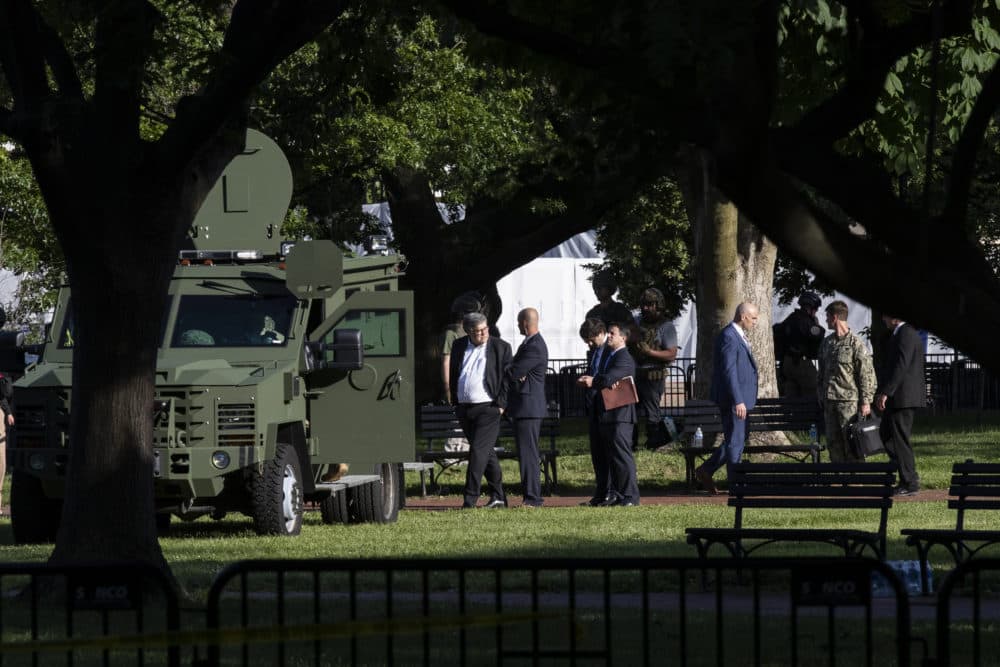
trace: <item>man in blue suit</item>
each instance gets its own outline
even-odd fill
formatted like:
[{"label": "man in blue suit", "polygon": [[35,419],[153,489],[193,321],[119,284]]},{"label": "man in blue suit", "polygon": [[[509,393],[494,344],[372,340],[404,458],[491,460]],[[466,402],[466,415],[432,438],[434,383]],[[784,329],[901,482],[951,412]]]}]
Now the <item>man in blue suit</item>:
[{"label": "man in blue suit", "polygon": [[714,345],[714,367],[709,398],[719,406],[724,435],[722,445],[716,449],[706,462],[695,470],[695,478],[709,493],[719,493],[711,477],[724,463],[727,467],[727,478],[732,465],[740,462],[746,439],[746,421],[748,412],[755,406],[757,396],[758,376],[756,364],[751,351],[748,335],[756,324],[758,317],[758,308],[750,302],[744,302],[737,307],[733,322],[724,328],[716,338]]},{"label": "man in blue suit", "polygon": [[540,472],[539,438],[542,420],[547,412],[547,403],[545,395],[545,377],[548,365],[548,353],[546,344],[539,331],[539,314],[534,308],[525,308],[519,312],[517,319],[519,331],[525,338],[514,355],[508,371],[508,416],[513,420],[515,441],[517,445],[521,480],[524,491],[523,506],[528,508],[541,506],[543,502],[541,495]]},{"label": "man in blue suit", "polygon": [[607,343],[604,356],[600,363],[600,369],[595,376],[582,376],[579,381],[586,387],[596,389],[592,407],[609,462],[611,479],[608,498],[600,506],[634,506],[640,503],[635,464],[632,452],[632,436],[636,421],[636,407],[634,403],[609,410],[605,410],[601,389],[612,387],[626,377],[631,377],[634,383],[635,361],[625,348],[627,339],[627,325],[612,323],[607,330]]}]

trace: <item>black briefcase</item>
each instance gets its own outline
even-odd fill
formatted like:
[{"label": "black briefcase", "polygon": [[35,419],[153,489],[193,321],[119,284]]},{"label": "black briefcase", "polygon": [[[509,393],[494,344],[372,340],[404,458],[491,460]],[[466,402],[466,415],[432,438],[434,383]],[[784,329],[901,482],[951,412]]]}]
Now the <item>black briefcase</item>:
[{"label": "black briefcase", "polygon": [[856,457],[864,459],[885,452],[884,445],[880,435],[880,418],[873,414],[866,418],[859,419],[858,415],[853,416],[844,428],[846,441]]}]

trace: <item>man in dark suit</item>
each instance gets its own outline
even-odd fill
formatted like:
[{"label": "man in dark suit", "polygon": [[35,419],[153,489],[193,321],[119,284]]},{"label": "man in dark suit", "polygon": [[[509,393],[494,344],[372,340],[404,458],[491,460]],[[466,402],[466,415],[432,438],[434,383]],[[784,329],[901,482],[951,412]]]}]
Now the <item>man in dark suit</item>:
[{"label": "man in dark suit", "polygon": [[632,403],[609,410],[605,410],[601,389],[615,387],[623,378],[631,377],[634,383],[635,362],[626,349],[627,333],[626,325],[614,323],[608,326],[606,354],[600,363],[601,369],[596,376],[582,376],[581,383],[586,387],[595,389],[593,408],[601,437],[609,457],[611,477],[609,496],[601,505],[635,506],[639,504],[640,499],[632,448],[632,436],[636,421],[636,404]]},{"label": "man in dark suit", "polygon": [[709,493],[719,493],[711,477],[724,463],[727,468],[727,479],[732,465],[740,462],[745,444],[747,414],[755,405],[757,396],[758,376],[757,368],[747,336],[757,323],[759,309],[751,302],[744,302],[737,307],[733,322],[726,326],[716,337],[713,350],[714,365],[709,398],[719,406],[724,435],[722,445],[714,451],[707,461],[695,470],[695,478]]},{"label": "man in dark suit", "polygon": [[491,495],[486,507],[499,509],[508,505],[502,485],[502,473],[494,448],[499,433],[500,419],[507,405],[507,389],[506,374],[512,358],[510,345],[501,339],[490,337],[486,315],[477,312],[465,314],[463,328],[467,335],[453,342],[450,364],[450,393],[464,432],[470,443],[470,457],[468,463],[463,508],[475,508],[481,491],[481,480],[484,474],[491,488]]},{"label": "man in dark suit", "polygon": [[926,406],[926,390],[924,370],[924,345],[916,329],[898,318],[883,316],[884,325],[892,332],[885,353],[884,370],[880,378],[880,385],[876,392],[875,401],[876,408],[883,413],[880,429],[880,434],[888,454],[899,467],[899,484],[895,491],[896,495],[910,495],[919,492],[919,477],[916,471],[914,454],[910,438],[915,409]]},{"label": "man in dark suit", "polygon": [[517,319],[519,331],[525,338],[514,355],[508,371],[508,416],[513,420],[515,440],[517,446],[521,480],[524,491],[523,507],[540,507],[543,503],[541,495],[539,441],[542,420],[548,411],[545,393],[545,378],[548,365],[548,352],[546,344],[539,331],[539,314],[534,308],[525,308],[519,312]]},{"label": "man in dark suit", "polygon": [[594,404],[595,397],[598,393],[586,379],[598,375],[608,352],[606,325],[600,318],[587,318],[581,326],[579,332],[581,337],[588,347],[586,374],[577,379],[577,384],[584,388],[584,400],[585,410],[588,417],[588,425],[591,460],[595,475],[595,493],[591,499],[580,504],[595,507],[617,498],[618,494],[611,495],[611,474],[609,453],[600,433],[600,426]]}]

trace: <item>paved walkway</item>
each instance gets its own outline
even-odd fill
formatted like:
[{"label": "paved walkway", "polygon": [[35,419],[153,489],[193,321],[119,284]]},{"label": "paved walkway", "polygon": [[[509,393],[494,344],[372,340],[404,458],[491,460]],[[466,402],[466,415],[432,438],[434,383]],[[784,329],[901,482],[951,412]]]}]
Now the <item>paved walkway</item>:
[{"label": "paved walkway", "polygon": [[[710,495],[704,492],[695,492],[691,493],[664,491],[643,492],[641,499],[641,505],[710,504],[725,505],[728,497],[725,493],[717,495]],[[426,498],[421,498],[417,495],[409,495],[406,500],[407,509],[432,510],[459,509],[462,503],[462,497],[456,493],[445,496],[430,495]],[[577,507],[590,499],[590,495],[575,495],[567,496],[555,495],[544,498],[544,509],[551,508]],[[948,493],[946,489],[923,490],[914,496],[897,497],[894,501],[899,503],[922,502],[942,502],[946,500]],[[520,507],[522,500],[521,496],[508,495],[509,506],[515,508]],[[486,495],[479,501],[482,506],[486,501]]]}]

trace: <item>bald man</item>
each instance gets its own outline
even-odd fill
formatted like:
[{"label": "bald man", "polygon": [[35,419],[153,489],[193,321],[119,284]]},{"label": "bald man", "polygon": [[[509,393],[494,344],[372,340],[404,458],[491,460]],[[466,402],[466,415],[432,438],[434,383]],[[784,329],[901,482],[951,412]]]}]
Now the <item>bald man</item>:
[{"label": "bald man", "polygon": [[524,491],[523,506],[527,508],[542,506],[540,475],[539,437],[542,419],[547,414],[547,403],[545,393],[545,378],[548,362],[548,352],[546,344],[539,331],[539,314],[534,308],[525,308],[519,312],[517,320],[519,331],[525,338],[517,350],[508,371],[508,414],[513,421],[515,438],[518,450],[521,480]]}]

